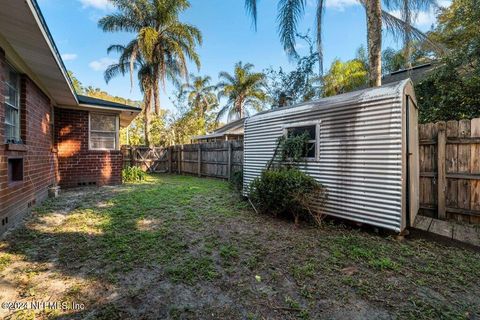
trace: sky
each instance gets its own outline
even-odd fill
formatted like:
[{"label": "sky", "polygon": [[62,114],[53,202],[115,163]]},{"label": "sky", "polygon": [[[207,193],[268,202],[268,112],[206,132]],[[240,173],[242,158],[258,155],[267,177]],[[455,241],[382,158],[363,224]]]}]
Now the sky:
[{"label": "sky", "polygon": [[[279,41],[276,24],[277,4],[279,0],[259,0],[259,15],[257,31],[252,26],[252,22],[244,9],[244,0],[191,0],[191,8],[181,15],[180,21],[198,26],[203,35],[203,44],[198,50],[202,63],[200,71],[192,64],[189,69],[191,73],[211,76],[215,84],[219,71],[232,72],[235,63],[239,61],[253,63],[257,72],[270,67],[291,70],[295,65],[285,54]],[[115,11],[108,0],[37,0],[66,66],[86,86],[98,87],[110,94],[140,101],[142,96],[135,82],[132,89],[129,76],[116,78],[107,84],[104,79],[103,72],[108,66],[116,61],[117,55],[107,55],[107,48],[112,44],[125,44],[134,38],[134,34],[124,33],[105,33],[96,25],[100,18]],[[364,9],[354,0],[327,0],[324,21],[324,63],[326,70],[335,58],[346,60],[354,58],[356,51],[362,44],[366,47],[366,26]],[[303,33],[309,31],[313,36],[315,9],[315,0],[307,0],[306,11],[298,30]],[[429,30],[435,22],[435,12],[422,12],[417,16],[416,26],[425,31]],[[173,110],[172,104],[169,98],[175,89],[168,83],[160,93],[162,108]],[[384,39],[384,46],[398,47],[397,42],[387,35]],[[308,47],[300,41],[296,47],[300,54],[307,54]]]}]

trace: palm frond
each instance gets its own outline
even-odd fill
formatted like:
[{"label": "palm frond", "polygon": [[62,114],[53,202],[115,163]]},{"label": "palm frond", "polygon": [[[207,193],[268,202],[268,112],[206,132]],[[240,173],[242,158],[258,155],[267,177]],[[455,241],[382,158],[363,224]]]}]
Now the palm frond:
[{"label": "palm frond", "polygon": [[287,54],[291,58],[297,58],[298,54],[295,47],[296,45],[296,37],[298,24],[301,17],[304,13],[305,8],[306,4],[306,0],[280,0],[278,5],[279,11],[277,18],[280,40]]},{"label": "palm frond", "polygon": [[[411,25],[410,25],[401,19],[396,17],[390,13],[382,9],[382,18],[386,28],[388,32],[394,36],[397,39],[404,36],[408,29],[411,33],[411,40],[412,40],[425,45],[435,52],[441,55],[445,54],[445,49],[440,45],[435,43],[429,39],[427,35],[418,29]],[[366,1],[362,0],[360,1]]]},{"label": "palm frond", "polygon": [[252,18],[252,23],[256,31],[257,29],[257,14],[258,16],[257,9],[257,0],[246,0],[245,3],[245,8],[247,12]]}]

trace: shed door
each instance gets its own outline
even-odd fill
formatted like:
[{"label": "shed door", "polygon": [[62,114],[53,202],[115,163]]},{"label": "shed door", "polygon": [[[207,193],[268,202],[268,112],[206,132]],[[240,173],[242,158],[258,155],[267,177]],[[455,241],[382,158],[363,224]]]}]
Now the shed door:
[{"label": "shed door", "polygon": [[409,206],[410,210],[409,219],[409,225],[412,226],[419,210],[419,182],[420,178],[419,165],[419,145],[418,122],[418,109],[414,101],[407,94],[408,126],[407,124],[408,142],[409,183]]}]

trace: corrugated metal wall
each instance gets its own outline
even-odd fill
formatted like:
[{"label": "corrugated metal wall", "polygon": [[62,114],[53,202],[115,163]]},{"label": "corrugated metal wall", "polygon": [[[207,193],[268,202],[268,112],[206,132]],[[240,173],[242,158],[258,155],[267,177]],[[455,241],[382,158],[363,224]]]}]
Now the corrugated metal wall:
[{"label": "corrugated metal wall", "polygon": [[301,165],[301,168],[327,187],[328,199],[323,211],[330,215],[370,224],[397,231],[401,230],[402,208],[402,108],[403,88],[407,82],[403,82],[376,89],[372,89],[321,100],[313,103],[291,108],[282,109],[257,115],[247,119],[245,126],[244,155],[244,186],[246,191],[253,179],[259,175],[273,155],[278,139],[284,132],[285,125],[316,120],[320,120],[318,145],[319,151],[318,159]]}]

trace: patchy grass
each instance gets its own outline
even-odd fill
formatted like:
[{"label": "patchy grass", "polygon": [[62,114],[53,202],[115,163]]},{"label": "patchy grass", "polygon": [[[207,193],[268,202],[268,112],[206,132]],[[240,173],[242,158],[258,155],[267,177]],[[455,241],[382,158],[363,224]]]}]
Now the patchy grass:
[{"label": "patchy grass", "polygon": [[[292,223],[254,214],[246,203],[230,190],[226,182],[182,176],[147,176],[146,181],[115,187],[89,188],[66,191],[60,198],[46,201],[23,227],[11,233],[0,244],[0,301],[65,301],[70,307],[66,310],[2,310],[0,316],[15,319],[83,318],[104,319],[144,318],[199,319],[264,319],[268,318],[299,319],[332,318],[465,319],[479,317],[480,253],[418,238],[398,241],[393,237],[345,227],[338,222],[327,223],[321,229],[306,225],[295,227]],[[85,310],[73,310],[76,304],[82,304]]]}]

